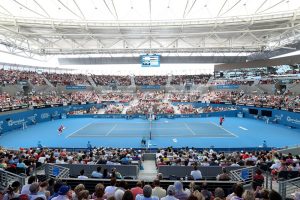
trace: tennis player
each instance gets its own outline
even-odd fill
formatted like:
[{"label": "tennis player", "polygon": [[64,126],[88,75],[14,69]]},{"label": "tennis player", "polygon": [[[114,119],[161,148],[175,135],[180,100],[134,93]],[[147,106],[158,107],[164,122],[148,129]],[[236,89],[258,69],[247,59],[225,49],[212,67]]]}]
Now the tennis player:
[{"label": "tennis player", "polygon": [[62,124],[58,129],[58,135],[60,135],[64,132],[63,131],[65,128]]},{"label": "tennis player", "polygon": [[221,116],[219,120],[220,127],[221,126],[222,126],[223,123],[225,119],[223,119],[225,118]]}]

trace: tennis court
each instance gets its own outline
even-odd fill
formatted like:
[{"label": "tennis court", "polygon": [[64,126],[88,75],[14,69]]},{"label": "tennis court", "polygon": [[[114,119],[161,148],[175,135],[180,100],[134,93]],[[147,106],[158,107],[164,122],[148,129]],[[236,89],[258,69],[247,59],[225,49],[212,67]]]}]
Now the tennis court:
[{"label": "tennis court", "polygon": [[[299,129],[291,129],[285,126],[277,124],[267,124],[263,121],[243,118],[229,117],[226,118],[222,128],[218,126],[219,117],[209,117],[207,118],[189,118],[167,119],[161,119],[154,121],[150,124],[149,121],[142,119],[108,119],[86,118],[71,118],[51,121],[37,124],[38,125],[30,126],[23,130],[21,129],[8,132],[2,135],[0,141],[0,146],[12,148],[37,146],[39,140],[42,145],[47,147],[74,148],[86,148],[88,140],[95,146],[127,148],[140,148],[142,138],[146,138],[150,147],[166,147],[170,146],[177,147],[208,147],[213,146],[220,148],[249,147],[260,147],[265,139],[267,142],[268,146],[278,147],[289,146],[299,143]],[[65,128],[62,135],[58,135],[58,128],[63,124]],[[149,141],[150,131],[153,136]]]},{"label": "tennis court", "polygon": [[150,132],[152,137],[152,138],[163,137],[203,137],[207,138],[222,137],[236,137],[234,134],[212,122],[176,122],[163,121],[161,122],[138,122],[116,123],[90,123],[76,131],[67,136],[72,138],[77,137],[150,137]]}]

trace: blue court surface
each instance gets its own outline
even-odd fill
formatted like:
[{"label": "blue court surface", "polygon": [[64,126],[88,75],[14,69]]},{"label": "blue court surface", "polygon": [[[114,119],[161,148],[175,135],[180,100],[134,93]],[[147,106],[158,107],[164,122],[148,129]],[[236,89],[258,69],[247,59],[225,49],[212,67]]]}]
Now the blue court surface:
[{"label": "blue court surface", "polygon": [[[300,129],[291,129],[286,126],[275,124],[267,124],[263,121],[241,118],[227,117],[222,127],[218,126],[218,117],[212,117],[210,118],[192,118],[170,119],[162,119],[151,122],[141,119],[133,119],[129,120],[123,119],[106,119],[84,118],[74,118],[51,121],[38,124],[34,126],[29,126],[25,129],[8,132],[1,136],[0,141],[0,146],[11,148],[28,147],[36,146],[39,140],[43,146],[50,147],[85,148],[89,140],[93,146],[119,147],[126,148],[141,148],[140,143],[143,137],[147,138],[150,143],[148,147],[153,148],[166,147],[170,146],[177,147],[191,147],[204,148],[212,146],[219,148],[233,148],[260,147],[265,139],[269,147],[280,147],[296,145],[300,143]],[[58,135],[58,127],[62,124],[66,127],[62,135]],[[150,141],[150,133],[152,137]]]}]

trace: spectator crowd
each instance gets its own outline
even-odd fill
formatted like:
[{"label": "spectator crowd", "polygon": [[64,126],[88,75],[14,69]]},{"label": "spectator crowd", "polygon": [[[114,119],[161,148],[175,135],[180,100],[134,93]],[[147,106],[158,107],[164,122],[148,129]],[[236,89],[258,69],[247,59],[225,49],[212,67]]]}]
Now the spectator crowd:
[{"label": "spectator crowd", "polygon": [[135,83],[135,84],[139,86],[142,85],[166,85],[167,83],[167,76],[136,76],[134,77]]},{"label": "spectator crowd", "polygon": [[[123,164],[129,164],[135,160],[139,161],[142,157],[142,151],[139,150],[127,149],[105,148],[94,148],[89,151],[69,152],[64,149],[57,149],[37,148],[25,149],[21,148],[17,151],[12,151],[0,148],[0,170],[5,170],[13,172],[17,168],[22,168],[29,177],[26,184],[21,187],[21,183],[17,181],[13,182],[4,192],[3,199],[8,200],[12,199],[19,200],[59,200],[63,199],[68,200],[102,199],[117,200],[160,200],[176,199],[183,200],[248,200],[282,200],[281,196],[276,192],[272,190],[268,190],[263,187],[264,177],[262,169],[270,170],[274,175],[282,171],[300,171],[299,163],[300,159],[298,155],[294,156],[292,154],[284,155],[276,151],[230,152],[232,153],[216,152],[211,149],[201,151],[191,148],[174,149],[170,147],[165,149],[158,149],[156,153],[157,166],[165,165],[180,166],[194,166],[190,174],[190,182],[189,186],[185,188],[182,182],[177,180],[164,189],[160,184],[162,179],[164,178],[162,174],[158,174],[151,185],[144,184],[142,180],[136,182],[136,186],[130,188],[122,175],[114,167],[110,172],[105,168],[99,167],[91,173],[90,178],[110,179],[110,185],[104,186],[101,182],[95,185],[93,190],[87,190],[86,186],[81,183],[72,188],[58,179],[56,180],[52,178],[44,180],[40,179],[32,175],[35,168],[45,163],[67,164],[81,164],[85,165],[96,164],[118,165]],[[256,174],[253,176],[252,189],[244,189],[242,184],[238,183],[233,185],[231,190],[226,190],[221,187],[218,187],[210,191],[206,182],[198,183],[192,180],[198,180],[203,178],[198,166],[257,166]],[[220,174],[216,176],[216,180],[223,181],[228,181],[232,178],[225,169]],[[84,171],[79,169],[79,175],[76,179],[83,180],[89,178]],[[297,191],[295,194],[295,199],[300,195]]]},{"label": "spectator crowd", "polygon": [[24,71],[12,70],[8,70],[0,69],[0,81],[1,85],[6,85],[25,84],[21,82],[23,82],[27,83],[27,81],[30,81],[31,84],[36,85],[44,85],[46,84],[42,76],[39,74],[35,72],[31,71]]},{"label": "spectator crowd", "polygon": [[127,86],[131,85],[131,80],[130,76],[117,76],[99,75],[92,75],[92,77],[96,85],[104,86],[108,86],[112,84],[115,84],[121,86]]},{"label": "spectator crowd", "polygon": [[201,84],[206,85],[209,79],[210,79],[211,75],[206,75],[203,74],[199,75],[181,75],[173,76],[171,81],[170,84],[173,85],[185,85],[187,83],[191,83],[196,85]]}]

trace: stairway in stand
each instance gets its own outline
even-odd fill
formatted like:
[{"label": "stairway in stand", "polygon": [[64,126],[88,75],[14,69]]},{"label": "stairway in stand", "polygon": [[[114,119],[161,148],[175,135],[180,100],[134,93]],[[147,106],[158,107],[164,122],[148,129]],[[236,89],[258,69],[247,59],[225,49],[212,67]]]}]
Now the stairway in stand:
[{"label": "stairway in stand", "polygon": [[158,173],[156,167],[155,156],[154,158],[148,159],[146,158],[142,163],[144,169],[142,170],[140,170],[138,177],[141,180],[149,181],[153,181],[156,177],[157,173]]}]

